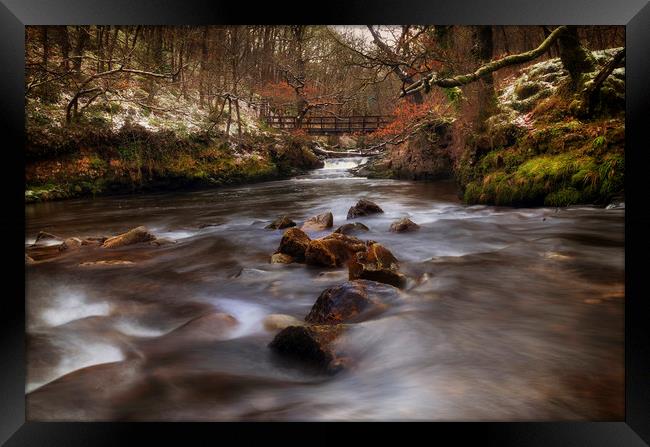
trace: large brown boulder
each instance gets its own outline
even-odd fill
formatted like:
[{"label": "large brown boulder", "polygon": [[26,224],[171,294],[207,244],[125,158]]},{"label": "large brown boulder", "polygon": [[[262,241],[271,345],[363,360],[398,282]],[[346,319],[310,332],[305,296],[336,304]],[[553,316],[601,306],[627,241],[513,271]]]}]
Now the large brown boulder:
[{"label": "large brown boulder", "polygon": [[365,250],[365,245],[363,241],[352,236],[349,236],[338,233],[333,233],[323,238],[310,241],[305,253],[305,262],[310,265],[329,267],[339,267],[343,265],[358,252]]},{"label": "large brown boulder", "polygon": [[383,213],[384,211],[375,203],[365,199],[362,199],[357,202],[357,204],[350,208],[347,215],[347,219],[352,219],[358,217],[370,215],[372,214]]},{"label": "large brown boulder", "polygon": [[292,220],[286,216],[281,216],[265,227],[265,229],[272,229],[274,230],[279,229],[283,229],[292,227],[296,227],[296,223]]},{"label": "large brown boulder", "polygon": [[369,231],[368,227],[362,223],[358,222],[352,223],[347,223],[341,226],[334,231],[334,233],[338,233],[346,235]]},{"label": "large brown boulder", "polygon": [[353,280],[327,289],[322,292],[304,321],[314,324],[335,324],[347,322],[353,323],[361,321],[384,310],[387,304],[398,296],[398,290],[392,286],[368,280]]},{"label": "large brown boulder", "polygon": [[305,252],[310,242],[310,238],[301,230],[297,228],[288,228],[283,235],[279,246],[276,252],[291,256],[297,261],[303,261],[305,257]]},{"label": "large brown boulder", "polygon": [[312,217],[305,221],[301,229],[304,231],[322,231],[333,227],[333,216],[331,212],[327,212]]},{"label": "large brown boulder", "polygon": [[350,280],[363,279],[380,282],[401,288],[406,287],[406,276],[399,272],[399,265],[398,261],[392,253],[380,244],[369,240],[366,251],[357,253],[348,263]]},{"label": "large brown boulder", "polygon": [[403,218],[397,221],[396,221],[391,224],[389,230],[392,232],[396,232],[400,233],[417,231],[420,227],[420,226],[407,218]]},{"label": "large brown boulder", "polygon": [[139,243],[152,241],[157,238],[152,234],[144,226],[140,226],[123,233],[109,238],[105,240],[102,246],[104,248],[115,248]]},{"label": "large brown boulder", "polygon": [[299,361],[303,364],[311,366],[320,371],[332,373],[340,369],[341,362],[334,341],[343,333],[344,329],[341,325],[315,325],[311,326],[291,326],[287,327],[277,334],[268,346],[275,352],[287,358]]}]

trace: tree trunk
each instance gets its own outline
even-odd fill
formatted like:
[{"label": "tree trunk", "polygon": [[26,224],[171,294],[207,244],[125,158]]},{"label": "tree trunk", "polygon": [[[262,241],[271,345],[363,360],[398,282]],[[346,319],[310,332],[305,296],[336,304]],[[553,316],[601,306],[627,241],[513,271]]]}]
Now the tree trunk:
[{"label": "tree trunk", "polygon": [[200,107],[204,107],[205,102],[206,80],[207,64],[208,52],[207,43],[209,27],[205,26],[203,30],[202,38],[201,43],[201,51],[200,72],[199,95],[199,101]]},{"label": "tree trunk", "polygon": [[62,26],[60,29],[60,47],[62,56],[61,67],[66,73],[69,69],[69,54],[70,50],[69,37],[68,33],[67,26]]},{"label": "tree trunk", "polygon": [[572,89],[577,90],[583,81],[582,75],[587,72],[593,71],[595,66],[595,62],[591,54],[581,45],[576,26],[568,26],[559,37],[560,57],[564,68],[568,71],[571,78]]},{"label": "tree trunk", "polygon": [[83,26],[77,26],[77,41],[74,52],[73,68],[79,78],[81,76],[82,58],[89,36],[87,28]]},{"label": "tree trunk", "polygon": [[[478,85],[478,101],[477,122],[479,130],[483,130],[485,124],[485,120],[493,114],[496,108],[496,100],[493,77],[493,73],[490,72],[480,78]],[[475,26],[473,32],[474,42],[473,53],[479,65],[489,62],[492,58],[493,48],[492,26]]]},{"label": "tree trunk", "polygon": [[112,37],[111,36],[110,41],[108,47],[108,70],[112,70],[113,66],[112,62],[114,51],[115,46],[117,41],[119,26],[115,26]]}]

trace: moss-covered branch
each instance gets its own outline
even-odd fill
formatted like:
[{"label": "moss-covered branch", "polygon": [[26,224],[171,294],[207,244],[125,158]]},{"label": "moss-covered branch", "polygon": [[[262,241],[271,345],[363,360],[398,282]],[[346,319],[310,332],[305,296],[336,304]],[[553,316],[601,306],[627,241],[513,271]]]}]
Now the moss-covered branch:
[{"label": "moss-covered branch", "polygon": [[548,51],[553,43],[568,28],[565,26],[561,26],[557,28],[536,48],[527,52],[511,55],[498,60],[492,61],[480,67],[472,73],[441,79],[437,79],[437,73],[433,72],[416,82],[410,85],[403,90],[400,96],[401,97],[413,94],[423,89],[427,90],[432,86],[436,86],[445,88],[458,87],[478,80],[484,76],[507,66],[524,63],[533,60]]}]

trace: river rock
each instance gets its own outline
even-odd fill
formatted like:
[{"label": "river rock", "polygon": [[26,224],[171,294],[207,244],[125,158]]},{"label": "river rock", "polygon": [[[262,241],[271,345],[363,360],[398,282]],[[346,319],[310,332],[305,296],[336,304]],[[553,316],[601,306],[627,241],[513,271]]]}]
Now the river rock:
[{"label": "river rock", "polygon": [[104,248],[115,248],[139,243],[152,241],[157,238],[149,232],[144,226],[140,226],[126,232],[109,238],[105,240],[102,246]]},{"label": "river rock", "polygon": [[304,261],[305,256],[305,252],[310,242],[310,238],[301,229],[295,228],[290,228],[285,231],[282,237],[280,244],[276,252],[291,256],[297,261]]},{"label": "river rock", "polygon": [[62,251],[70,251],[80,249],[83,243],[83,241],[79,238],[75,237],[71,237],[64,240],[64,242],[59,246],[59,250]]},{"label": "river rock", "polygon": [[295,259],[291,256],[283,253],[274,253],[271,257],[271,261],[269,261],[273,264],[288,264],[292,263]]},{"label": "river rock", "polygon": [[420,227],[419,225],[407,218],[403,218],[397,221],[396,221],[391,224],[389,229],[391,232],[395,232],[399,233],[417,231]]},{"label": "river rock", "polygon": [[286,327],[293,326],[301,326],[306,323],[295,317],[289,315],[281,314],[271,314],[264,318],[262,322],[265,329],[269,331],[273,331],[285,329]]},{"label": "river rock", "polygon": [[378,205],[371,201],[364,199],[362,199],[357,202],[357,204],[350,208],[347,215],[347,219],[351,219],[363,216],[380,213],[384,212]]},{"label": "river rock", "polygon": [[358,252],[355,257],[348,262],[350,280],[363,279],[380,282],[401,288],[405,287],[406,283],[406,276],[399,272],[399,263],[393,254],[387,249],[380,244],[372,241],[368,241],[367,251],[362,252]]},{"label": "river rock", "polygon": [[331,212],[327,212],[312,217],[305,221],[301,229],[304,231],[320,231],[332,228],[333,224],[333,216]]},{"label": "river rock", "polygon": [[340,359],[333,342],[345,331],[342,325],[314,325],[312,326],[288,326],[277,334],[269,346],[273,351],[287,358],[297,360],[304,364],[309,365],[323,372],[336,372],[340,367]]},{"label": "river rock", "polygon": [[347,322],[357,322],[362,321],[372,315],[379,313],[385,309],[388,303],[398,297],[398,289],[392,286],[373,281],[363,280],[353,280],[327,289],[322,292],[304,321],[314,324],[335,324]]},{"label": "river rock", "polygon": [[357,253],[366,249],[364,242],[357,238],[338,233],[333,233],[323,238],[310,241],[305,253],[305,262],[310,265],[329,267],[340,267]]},{"label": "river rock", "polygon": [[334,233],[338,233],[347,235],[349,234],[353,234],[361,232],[365,232],[370,231],[368,227],[362,223],[358,222],[352,223],[347,223],[343,225],[336,229]]},{"label": "river rock", "polygon": [[292,220],[286,216],[281,216],[265,227],[265,229],[270,229],[274,230],[279,229],[283,229],[296,226],[296,223]]}]

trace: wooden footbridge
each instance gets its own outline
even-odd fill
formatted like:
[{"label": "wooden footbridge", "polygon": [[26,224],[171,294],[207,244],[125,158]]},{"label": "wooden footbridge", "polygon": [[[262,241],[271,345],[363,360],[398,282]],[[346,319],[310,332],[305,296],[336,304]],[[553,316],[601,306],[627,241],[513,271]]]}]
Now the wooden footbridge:
[{"label": "wooden footbridge", "polygon": [[269,126],[273,128],[289,130],[296,129],[304,129],[308,134],[319,135],[345,134],[360,133],[368,133],[373,132],[391,121],[394,117],[379,115],[356,115],[343,117],[331,116],[306,116],[300,124],[295,116],[277,115],[268,115],[263,118]]}]

